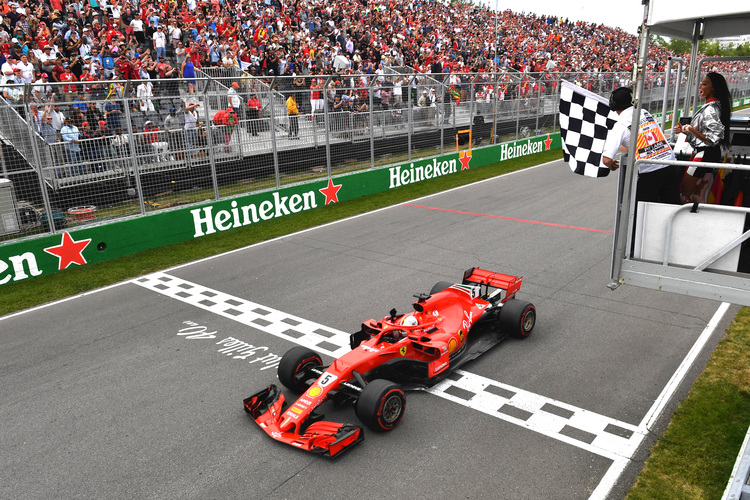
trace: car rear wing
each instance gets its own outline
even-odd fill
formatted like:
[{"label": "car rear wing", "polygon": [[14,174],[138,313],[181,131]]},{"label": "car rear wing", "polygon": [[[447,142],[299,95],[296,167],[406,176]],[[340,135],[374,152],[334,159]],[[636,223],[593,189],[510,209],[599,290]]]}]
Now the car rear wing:
[{"label": "car rear wing", "polygon": [[[475,284],[487,286],[495,288],[505,292],[501,294],[501,301],[504,302],[515,296],[521,286],[523,278],[490,271],[477,268],[470,268],[464,272],[463,280],[463,284]],[[488,294],[489,296],[496,297],[496,293]]]}]

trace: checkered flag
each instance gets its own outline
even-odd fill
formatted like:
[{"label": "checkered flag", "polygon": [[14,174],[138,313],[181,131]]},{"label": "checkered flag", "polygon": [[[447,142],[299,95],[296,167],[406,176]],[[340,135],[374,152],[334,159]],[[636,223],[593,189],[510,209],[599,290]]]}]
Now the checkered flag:
[{"label": "checkered flag", "polygon": [[618,119],[618,114],[609,108],[608,100],[602,97],[566,81],[562,81],[560,101],[560,125],[564,160],[569,163],[571,169],[574,173],[591,177],[605,177],[611,171],[601,163],[603,150],[608,132]]}]

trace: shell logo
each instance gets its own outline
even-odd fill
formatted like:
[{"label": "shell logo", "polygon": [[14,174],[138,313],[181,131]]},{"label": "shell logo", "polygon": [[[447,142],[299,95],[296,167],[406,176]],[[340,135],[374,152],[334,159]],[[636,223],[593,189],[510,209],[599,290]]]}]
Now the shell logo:
[{"label": "shell logo", "polygon": [[309,389],[307,393],[309,397],[314,398],[320,395],[322,391],[321,387],[315,386]]},{"label": "shell logo", "polygon": [[451,338],[448,344],[448,352],[451,353],[455,350],[457,345],[457,341],[455,338]]}]

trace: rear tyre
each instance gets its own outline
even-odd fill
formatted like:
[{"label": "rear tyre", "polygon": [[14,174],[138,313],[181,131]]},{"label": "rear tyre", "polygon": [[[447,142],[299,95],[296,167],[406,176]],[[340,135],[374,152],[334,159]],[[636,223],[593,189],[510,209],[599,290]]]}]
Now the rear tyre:
[{"label": "rear tyre", "polygon": [[430,295],[432,295],[440,292],[452,286],[454,284],[453,283],[446,282],[442,281],[437,283],[431,288]]},{"label": "rear tyre", "polygon": [[376,432],[385,432],[394,429],[402,419],[405,409],[405,393],[395,384],[385,379],[376,379],[365,386],[356,404],[356,412],[359,419],[370,429]]},{"label": "rear tyre", "polygon": [[290,390],[296,393],[301,393],[305,391],[317,377],[315,374],[310,374],[308,369],[322,365],[322,360],[318,354],[311,350],[301,346],[297,346],[286,352],[282,357],[277,369],[277,374],[281,383]]},{"label": "rear tyre", "polygon": [[518,338],[527,338],[532,332],[536,322],[536,310],[533,304],[512,298],[505,302],[500,311],[498,320],[501,331],[506,332],[512,336]]}]

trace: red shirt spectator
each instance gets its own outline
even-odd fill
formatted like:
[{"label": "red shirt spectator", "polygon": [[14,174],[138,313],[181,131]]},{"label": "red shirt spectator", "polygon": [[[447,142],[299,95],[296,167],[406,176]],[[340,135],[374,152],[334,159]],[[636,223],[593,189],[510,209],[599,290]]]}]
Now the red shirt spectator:
[{"label": "red shirt spectator", "polygon": [[[76,76],[72,72],[69,66],[64,69],[64,73],[60,74],[60,82],[75,82],[78,80]],[[72,84],[63,85],[63,92],[66,94],[73,94],[77,92],[77,86]]]}]

